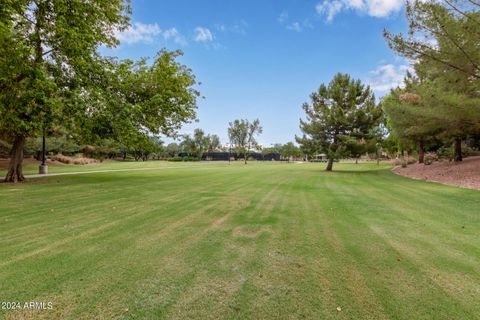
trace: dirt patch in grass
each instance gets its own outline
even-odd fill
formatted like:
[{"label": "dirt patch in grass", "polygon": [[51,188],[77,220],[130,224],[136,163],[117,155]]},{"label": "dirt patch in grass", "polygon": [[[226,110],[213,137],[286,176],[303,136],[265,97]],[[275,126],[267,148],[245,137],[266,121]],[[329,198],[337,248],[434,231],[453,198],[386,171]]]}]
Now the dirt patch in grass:
[{"label": "dirt patch in grass", "polygon": [[168,318],[173,319],[218,319],[233,311],[233,305],[229,302],[235,293],[239,291],[246,280],[245,276],[239,275],[231,279],[223,279],[214,277],[210,277],[206,274],[202,273],[196,279],[194,284],[184,294],[177,302],[169,313]]},{"label": "dirt patch in grass", "polygon": [[237,212],[242,209],[250,205],[251,201],[247,199],[241,198],[234,196],[227,196],[223,202],[222,208],[220,209],[227,211],[227,213],[211,222],[211,226],[216,227],[218,227],[222,225],[231,215],[233,213]]},{"label": "dirt patch in grass", "polygon": [[430,165],[418,164],[409,165],[407,168],[397,167],[393,169],[394,173],[404,176],[419,180],[423,180],[441,183],[468,188],[480,190],[480,156],[475,156],[466,158],[461,162],[449,162],[447,161],[435,162]]}]

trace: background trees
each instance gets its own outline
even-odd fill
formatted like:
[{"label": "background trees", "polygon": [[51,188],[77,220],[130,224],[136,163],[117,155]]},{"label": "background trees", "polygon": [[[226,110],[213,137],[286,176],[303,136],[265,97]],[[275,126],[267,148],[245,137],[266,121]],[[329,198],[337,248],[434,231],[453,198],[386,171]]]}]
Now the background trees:
[{"label": "background trees", "polygon": [[288,161],[290,161],[291,158],[299,157],[303,154],[302,153],[299,147],[297,147],[293,142],[289,142],[281,146],[280,151],[281,156]]},{"label": "background trees", "polygon": [[206,135],[202,129],[196,128],[192,136],[188,135],[184,135],[181,144],[182,150],[190,155],[195,157],[200,160],[205,152],[213,152],[221,150],[220,138],[216,134],[210,135],[211,134]]},{"label": "background trees", "polygon": [[302,106],[306,113],[306,120],[300,120],[300,127],[305,136],[296,138],[298,143],[309,148],[314,144],[319,150],[327,155],[328,161],[326,170],[331,172],[333,165],[333,160],[355,153],[359,144],[366,143],[374,137],[372,128],[379,125],[382,113],[380,108],[376,104],[374,96],[369,87],[362,85],[360,81],[351,79],[349,75],[337,73],[328,86],[322,84],[317,92],[311,94],[311,103],[306,103]]},{"label": "background trees", "polygon": [[255,119],[252,123],[245,119],[238,119],[234,121],[229,123],[228,134],[230,142],[235,148],[238,153],[242,153],[244,156],[244,163],[247,164],[247,156],[249,151],[260,148],[256,140],[256,136],[260,135],[264,131],[260,123],[259,119]]}]

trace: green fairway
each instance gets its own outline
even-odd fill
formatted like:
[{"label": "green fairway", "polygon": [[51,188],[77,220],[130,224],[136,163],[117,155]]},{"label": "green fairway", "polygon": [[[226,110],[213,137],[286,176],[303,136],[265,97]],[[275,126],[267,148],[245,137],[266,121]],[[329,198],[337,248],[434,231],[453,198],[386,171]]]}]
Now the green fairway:
[{"label": "green fairway", "polygon": [[[155,161],[123,161],[107,160],[101,163],[90,165],[67,165],[59,163],[51,164],[48,165],[49,173],[56,173],[79,172],[90,171],[113,170],[136,169],[150,169],[176,166],[189,166],[200,165],[196,162],[177,162]],[[40,162],[38,161],[31,160],[26,162],[22,172],[26,175],[38,174]],[[6,175],[7,171],[8,161],[4,160],[3,162],[4,168],[0,167],[0,179]]]},{"label": "green fairway", "polygon": [[[334,164],[334,172],[323,172],[324,164],[199,164],[157,163],[158,166],[186,166],[182,168],[48,177],[14,185],[0,184],[0,301],[24,302],[33,301],[54,303],[51,310],[0,310],[0,317],[19,319],[378,319],[480,319],[480,192],[437,184],[411,180],[392,174],[388,165],[362,164]],[[122,167],[110,163],[112,169]]]}]

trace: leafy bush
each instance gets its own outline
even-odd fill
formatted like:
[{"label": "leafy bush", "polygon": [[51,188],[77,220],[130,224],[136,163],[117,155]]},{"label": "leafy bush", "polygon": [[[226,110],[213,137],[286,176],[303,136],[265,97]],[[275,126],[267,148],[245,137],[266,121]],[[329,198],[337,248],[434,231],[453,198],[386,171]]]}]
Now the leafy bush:
[{"label": "leafy bush", "polygon": [[192,162],[199,161],[199,158],[191,156],[185,156],[187,157],[183,157],[183,161]]},{"label": "leafy bush", "polygon": [[[454,160],[454,148],[451,146],[443,146],[436,151],[436,156],[437,154],[438,159],[448,160],[450,161]],[[473,153],[473,149],[465,146],[462,146],[462,157],[467,157]]]},{"label": "leafy bush", "polygon": [[174,157],[168,158],[168,161],[173,162],[183,162],[181,161],[190,162],[199,161],[199,158],[191,156],[185,156],[183,157],[178,156]]}]

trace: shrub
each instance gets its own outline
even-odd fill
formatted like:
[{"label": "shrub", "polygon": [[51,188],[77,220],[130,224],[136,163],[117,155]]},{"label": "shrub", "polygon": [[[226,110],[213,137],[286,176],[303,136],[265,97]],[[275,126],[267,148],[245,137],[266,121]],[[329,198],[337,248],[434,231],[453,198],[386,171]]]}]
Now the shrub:
[{"label": "shrub", "polygon": [[407,164],[414,164],[418,161],[416,159],[412,158],[407,158],[406,161]]},{"label": "shrub", "polygon": [[449,160],[449,161],[453,160],[453,155],[454,155],[452,147],[444,147],[446,146],[439,148],[436,152],[438,159],[445,160]]},{"label": "shrub", "polygon": [[65,156],[61,154],[59,154],[52,156],[51,159],[65,164],[84,165],[90,164],[94,164],[99,162],[103,162],[100,160],[87,158],[79,157],[81,158],[76,158]]},{"label": "shrub", "polygon": [[199,158],[191,156],[185,156],[187,157],[183,157],[183,161],[188,161],[190,162],[199,161]]},{"label": "shrub", "polygon": [[424,158],[424,165],[431,165],[434,161],[438,161],[436,154],[432,153],[427,153]]},{"label": "shrub", "polygon": [[[440,159],[452,161],[454,158],[454,150],[452,146],[443,146],[437,150],[436,154],[439,160]],[[467,157],[473,154],[474,152],[475,151],[471,148],[464,145],[462,145],[462,157]]]},{"label": "shrub", "polygon": [[178,156],[174,157],[168,158],[168,161],[175,162],[179,162],[183,161],[183,158]]}]

